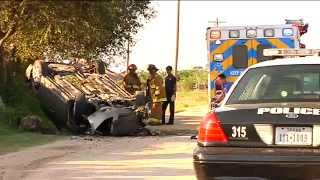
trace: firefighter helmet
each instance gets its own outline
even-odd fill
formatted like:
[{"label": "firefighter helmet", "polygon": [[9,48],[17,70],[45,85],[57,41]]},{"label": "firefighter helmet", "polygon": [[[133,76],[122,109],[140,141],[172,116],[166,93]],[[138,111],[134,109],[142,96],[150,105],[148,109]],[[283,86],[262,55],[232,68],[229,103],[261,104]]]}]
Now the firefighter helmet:
[{"label": "firefighter helmet", "polygon": [[137,70],[137,66],[135,64],[131,64],[128,66],[128,70]]}]

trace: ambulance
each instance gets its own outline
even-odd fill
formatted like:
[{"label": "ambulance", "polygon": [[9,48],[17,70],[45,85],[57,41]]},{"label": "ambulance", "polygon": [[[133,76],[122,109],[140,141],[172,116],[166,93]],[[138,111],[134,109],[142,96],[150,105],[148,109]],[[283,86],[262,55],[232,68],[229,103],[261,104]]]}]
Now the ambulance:
[{"label": "ambulance", "polygon": [[215,81],[218,75],[223,73],[227,79],[225,86],[226,92],[230,88],[232,84],[246,68],[257,63],[273,59],[275,57],[269,56],[264,56],[263,53],[264,49],[270,49],[274,48],[279,49],[305,48],[305,45],[300,42],[300,37],[307,32],[308,24],[304,24],[303,19],[298,20],[285,20],[287,23],[280,25],[268,25],[246,26],[226,26],[208,27],[206,32],[209,70],[208,87],[209,101],[211,105],[214,101],[215,93]]}]

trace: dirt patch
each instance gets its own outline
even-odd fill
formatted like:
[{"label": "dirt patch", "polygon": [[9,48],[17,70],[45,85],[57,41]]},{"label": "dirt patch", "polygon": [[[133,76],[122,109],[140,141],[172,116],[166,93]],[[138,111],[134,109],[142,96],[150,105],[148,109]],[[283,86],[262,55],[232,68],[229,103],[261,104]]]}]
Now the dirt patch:
[{"label": "dirt patch", "polygon": [[87,179],[123,179],[127,180],[138,179],[185,179],[194,180],[192,161],[192,152],[195,143],[187,137],[178,136],[157,137],[127,137],[107,138],[100,141],[89,141],[81,139],[75,141],[82,144],[81,148],[76,148],[74,153],[65,154],[63,157],[59,157],[55,159],[41,159],[39,163],[37,161],[33,162],[35,165],[32,170],[28,171],[24,169],[25,172],[23,176],[23,180],[72,179],[82,178]]},{"label": "dirt patch", "polygon": [[21,179],[27,176],[29,171],[40,168],[45,164],[63,157],[73,152],[81,150],[79,142],[75,142],[68,140],[60,141],[48,145],[44,145],[31,148],[27,148],[26,150],[14,153],[7,154],[0,157],[0,162],[1,166],[0,173],[0,177],[4,180],[10,180]]},{"label": "dirt patch", "polygon": [[0,156],[0,180],[18,180],[22,179],[26,180],[67,179],[77,178],[92,179],[125,179],[129,180],[136,179],[158,179],[175,180],[177,179],[194,180],[192,161],[192,151],[196,144],[189,136],[181,136],[185,134],[193,134],[196,130],[201,118],[205,113],[202,107],[198,110],[193,112],[186,112],[177,114],[176,124],[172,126],[166,125],[157,127],[162,128],[162,131],[168,131],[169,136],[129,137],[72,136],[67,140],[63,140],[47,145],[39,146],[27,149],[23,151]]},{"label": "dirt patch", "polygon": [[196,135],[198,131],[198,127],[202,118],[208,111],[208,107],[206,106],[197,106],[195,107],[189,108],[187,111],[176,113],[176,116],[174,125],[167,125],[151,126],[147,126],[147,130],[148,129],[152,132],[150,133],[160,136],[189,136]]},{"label": "dirt patch", "polygon": [[26,168],[23,169],[27,170],[31,170],[36,169],[42,166],[42,165],[47,163],[56,159],[62,158],[65,154],[61,155],[57,155],[48,157],[46,157],[39,159],[36,160],[31,162],[31,163],[24,167]]},{"label": "dirt patch", "polygon": [[52,150],[64,151],[68,150],[69,151],[75,150],[79,147],[76,145],[70,145],[66,146],[61,146],[49,148]]},{"label": "dirt patch", "polygon": [[4,173],[3,168],[0,168],[0,180],[3,180],[3,177]]}]

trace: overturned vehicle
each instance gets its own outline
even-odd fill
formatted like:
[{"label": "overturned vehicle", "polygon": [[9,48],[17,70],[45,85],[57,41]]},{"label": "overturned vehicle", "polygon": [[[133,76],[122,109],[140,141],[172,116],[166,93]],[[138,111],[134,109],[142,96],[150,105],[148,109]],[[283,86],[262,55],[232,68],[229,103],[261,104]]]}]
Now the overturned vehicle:
[{"label": "overturned vehicle", "polygon": [[127,135],[144,135],[148,134],[148,130],[144,128],[144,121],[148,116],[149,111],[146,105],[145,98],[143,92],[139,93],[135,96],[130,95],[127,91],[117,84],[110,74],[106,73],[106,69],[98,63],[94,64],[80,64],[76,63],[68,64],[52,62],[46,62],[41,60],[37,60],[26,69],[26,78],[33,90],[36,94],[44,108],[58,128],[66,128],[76,133],[84,133],[108,135],[120,136]]}]

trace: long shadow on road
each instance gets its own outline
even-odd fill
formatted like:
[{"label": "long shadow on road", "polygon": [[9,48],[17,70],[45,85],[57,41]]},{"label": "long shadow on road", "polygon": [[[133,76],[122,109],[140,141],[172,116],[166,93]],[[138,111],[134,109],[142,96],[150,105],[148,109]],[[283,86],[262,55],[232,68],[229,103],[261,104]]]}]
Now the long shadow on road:
[{"label": "long shadow on road", "polygon": [[[16,154],[3,157],[1,161],[17,161],[12,167],[19,167],[19,169],[11,168],[12,173],[10,177],[22,177],[26,180],[45,180],[82,179],[139,180],[145,179],[150,180],[195,180],[192,162],[192,152],[196,145],[195,141],[190,139],[190,135],[196,134],[199,123],[202,118],[207,111],[207,107],[198,107],[189,111],[178,113],[176,115],[175,125],[152,126],[166,136],[140,137],[115,137],[93,138],[89,141],[84,138],[72,139],[58,142],[49,146],[41,147],[24,152],[17,152]],[[19,164],[18,159],[34,156],[33,160],[29,163]],[[34,168],[26,168],[33,162],[37,162],[37,166],[31,166]],[[60,154],[64,155],[62,157],[51,159],[50,158]],[[44,161],[38,162],[36,159],[43,156]],[[2,178],[0,172],[0,180],[6,180],[6,178]],[[10,172],[10,167],[3,167],[6,169]],[[74,147],[71,149],[65,149],[65,147]],[[3,177],[7,177],[4,173]],[[9,178],[10,180],[16,178]]]},{"label": "long shadow on road", "polygon": [[166,125],[152,126],[148,126],[148,129],[150,129],[153,131],[158,132],[160,136],[165,135],[195,135],[197,132],[198,127],[200,122],[204,115],[208,112],[208,108],[205,106],[198,106],[196,107],[190,108],[189,110],[182,112],[180,112],[176,114],[175,123],[174,125]]},{"label": "long shadow on road", "polygon": [[192,152],[196,143],[185,136],[167,136],[165,137],[126,138],[114,138],[111,142],[109,141],[104,144],[100,144],[98,148],[94,149],[88,149],[85,150],[46,164],[46,165],[38,169],[26,172],[27,174],[26,179],[31,179],[33,180],[42,179],[124,179],[128,180],[133,179],[169,180],[174,179],[192,180],[195,179],[192,164]]}]

